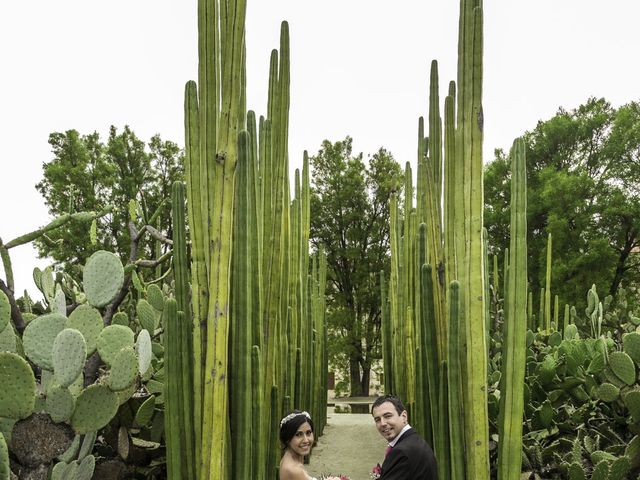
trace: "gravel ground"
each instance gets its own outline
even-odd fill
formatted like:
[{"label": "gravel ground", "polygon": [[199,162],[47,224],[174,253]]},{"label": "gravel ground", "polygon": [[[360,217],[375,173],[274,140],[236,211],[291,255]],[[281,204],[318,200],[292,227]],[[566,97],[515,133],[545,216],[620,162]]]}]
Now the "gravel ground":
[{"label": "gravel ground", "polygon": [[312,452],[310,463],[306,467],[310,475],[318,477],[323,474],[344,474],[349,476],[350,480],[370,480],[369,475],[375,464],[383,460],[386,442],[377,431],[372,418],[370,414],[336,414],[329,407],[327,424],[324,431],[324,435],[320,437]]}]

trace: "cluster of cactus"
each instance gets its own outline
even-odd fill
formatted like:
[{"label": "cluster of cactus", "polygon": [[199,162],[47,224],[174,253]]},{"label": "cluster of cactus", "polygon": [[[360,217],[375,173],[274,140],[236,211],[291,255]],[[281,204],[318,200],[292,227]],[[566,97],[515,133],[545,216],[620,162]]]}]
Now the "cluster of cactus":
[{"label": "cluster of cactus", "polygon": [[487,322],[484,264],[482,169],[482,2],[478,0],[461,0],[460,5],[458,76],[457,86],[451,81],[444,105],[444,123],[440,113],[437,64],[432,62],[427,138],[423,118],[419,119],[416,198],[414,206],[412,172],[407,163],[404,204],[404,212],[399,212],[397,199],[391,198],[391,269],[388,292],[383,291],[383,335],[386,391],[398,394],[406,400],[411,411],[412,423],[433,445],[438,461],[440,478],[489,479],[489,462],[486,378],[487,374]]},{"label": "cluster of cactus", "polygon": [[[125,278],[125,270],[119,258],[110,252],[98,251],[91,256],[84,267],[81,287],[68,276],[59,275],[59,282],[54,279],[51,268],[34,270],[34,278],[47,306],[45,314],[37,315],[28,311],[21,313],[26,325],[21,335],[10,320],[11,312],[8,297],[0,291],[0,375],[3,388],[0,394],[0,422],[3,439],[0,443],[0,459],[6,458],[2,452],[10,442],[11,434],[17,422],[37,414],[46,414],[54,424],[67,424],[77,435],[67,451],[58,456],[58,463],[49,465],[51,479],[90,479],[94,473],[95,459],[91,454],[97,434],[114,420],[120,409],[133,395],[147,397],[147,392],[162,393],[162,345],[151,340],[162,334],[161,317],[165,299],[159,287],[153,284],[146,287],[145,296],[137,301],[137,316],[130,321],[126,312],[117,312],[106,327],[101,310],[108,306],[122,289]],[[135,423],[139,429],[149,424],[156,404],[162,404],[162,395],[150,395],[136,411]],[[91,378],[88,385],[83,373],[87,364],[97,357],[104,366],[95,384]],[[30,300],[25,295],[21,303],[29,309]],[[72,307],[65,304],[68,298],[72,298]]]},{"label": "cluster of cactus", "polygon": [[[609,296],[601,303],[594,286],[587,294],[588,304],[584,315],[578,315],[574,308],[568,308],[563,330],[557,331],[552,321],[550,330],[526,331],[526,376],[524,400],[523,471],[536,473],[537,478],[604,479],[635,478],[640,471],[640,333],[634,314],[627,310],[624,298],[615,303]],[[490,360],[489,412],[492,420],[497,422],[500,412],[499,404],[503,394],[499,368],[508,361],[498,351]],[[500,342],[502,337],[496,336],[495,341]]]},{"label": "cluster of cactus", "polygon": [[[179,268],[175,265],[177,305],[167,327],[166,364],[168,369],[167,408],[175,412],[176,424],[167,423],[169,478],[229,479],[273,478],[280,451],[277,441],[279,420],[286,409],[301,408],[314,414],[317,435],[322,432],[326,410],[326,367],[323,290],[327,270],[321,253],[311,266],[309,251],[309,170],[306,156],[302,174],[296,170],[293,201],[290,192],[288,150],[289,80],[289,39],[287,22],[282,23],[279,51],[272,50],[267,115],[256,121],[255,113],[246,110],[244,36],[246,1],[200,0],[198,5],[199,57],[198,84],[190,80],[185,88],[185,168],[188,220],[191,248],[190,276],[191,306],[187,287],[178,286]],[[177,226],[184,216],[181,186],[174,186],[173,221]],[[174,262],[187,266],[186,252],[174,251]],[[189,347],[190,357],[178,348],[178,342]],[[178,226],[175,234],[184,238],[186,229]],[[189,332],[184,326],[185,320],[194,326]],[[190,388],[192,397],[183,394]]]}]

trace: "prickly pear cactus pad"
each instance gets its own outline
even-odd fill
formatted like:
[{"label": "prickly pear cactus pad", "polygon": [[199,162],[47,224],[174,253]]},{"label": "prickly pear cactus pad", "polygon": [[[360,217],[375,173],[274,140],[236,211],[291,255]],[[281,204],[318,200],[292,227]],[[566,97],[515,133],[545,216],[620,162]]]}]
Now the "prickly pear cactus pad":
[{"label": "prickly pear cactus pad", "polygon": [[67,387],[73,383],[83,370],[87,355],[87,348],[84,337],[80,331],[72,328],[66,328],[57,335],[53,345],[52,359],[54,368],[54,375],[57,382],[60,386]]},{"label": "prickly pear cactus pad", "polygon": [[0,351],[5,351],[17,353],[17,349],[16,336],[12,326],[8,325],[3,331],[0,331]]},{"label": "prickly pear cactus pad", "polygon": [[152,335],[155,329],[156,320],[155,319],[156,315],[154,309],[149,302],[143,299],[138,301],[136,308],[138,319],[142,328],[148,330]]},{"label": "prickly pear cactus pad", "polygon": [[34,363],[42,368],[52,371],[53,369],[52,354],[54,341],[57,336],[65,327],[67,318],[62,315],[53,313],[40,316],[29,323],[25,329],[22,337],[24,350],[27,357]]},{"label": "prickly pear cactus pad", "polygon": [[101,358],[107,365],[111,366],[118,352],[123,348],[134,346],[134,332],[128,327],[120,325],[111,325],[104,328],[99,335],[97,342],[97,349]]},{"label": "prickly pear cactus pad", "polygon": [[2,433],[0,433],[0,480],[10,480],[10,466],[8,450],[7,443]]},{"label": "prickly pear cactus pad", "polygon": [[10,319],[11,310],[10,305],[8,298],[4,292],[0,291],[0,333],[6,328],[9,323]]},{"label": "prickly pear cactus pad", "polygon": [[16,354],[8,352],[0,352],[0,417],[6,417],[16,419],[22,419],[30,416],[33,410],[35,402],[36,390],[35,378],[32,370],[26,360]]},{"label": "prickly pear cactus pad", "polygon": [[137,351],[139,365],[138,366],[140,375],[144,375],[150,367],[152,358],[152,344],[151,339],[149,333],[145,328],[138,335],[136,346],[136,353]]},{"label": "prickly pear cactus pad", "polygon": [[47,391],[46,402],[46,411],[50,416],[53,421],[57,423],[69,420],[71,417],[75,408],[75,399],[68,389],[59,385],[55,385]]},{"label": "prickly pear cactus pad", "polygon": [[624,351],[629,355],[636,364],[640,366],[640,333],[636,332],[626,334],[623,338],[623,347]]},{"label": "prickly pear cactus pad", "polygon": [[108,379],[108,387],[115,391],[120,391],[125,389],[130,386],[135,381],[138,368],[138,360],[133,347],[127,347],[120,350],[116,355],[112,363]]},{"label": "prickly pear cactus pad", "polygon": [[104,326],[100,312],[92,306],[84,304],[78,307],[70,315],[66,324],[66,328],[73,328],[81,332],[85,339],[87,347],[87,356],[93,355],[97,347],[96,343],[98,337]]},{"label": "prickly pear cactus pad", "polygon": [[609,357],[609,365],[614,374],[622,381],[628,385],[633,385],[636,380],[636,370],[633,361],[629,355],[624,352],[612,352]]},{"label": "prickly pear cactus pad", "polygon": [[120,259],[112,253],[105,251],[97,251],[88,259],[83,271],[83,285],[86,296],[90,304],[98,308],[102,307],[110,303],[114,298],[123,285],[124,279],[124,270]]},{"label": "prickly pear cactus pad", "polygon": [[155,284],[150,284],[147,288],[147,297],[148,301],[154,309],[158,311],[162,311],[164,307],[164,296],[161,289]]},{"label": "prickly pear cactus pad", "polygon": [[89,455],[80,462],[76,476],[76,480],[91,480],[94,472],[95,466],[95,458],[93,455]]},{"label": "prickly pear cactus pad", "polygon": [[112,324],[117,325],[129,326],[129,321],[127,313],[123,312],[118,312],[113,316],[112,320]]},{"label": "prickly pear cactus pad", "polygon": [[95,384],[85,388],[76,401],[76,407],[71,419],[71,425],[76,432],[80,434],[84,434],[101,429],[108,424],[115,415],[119,406],[117,395],[106,386]]}]

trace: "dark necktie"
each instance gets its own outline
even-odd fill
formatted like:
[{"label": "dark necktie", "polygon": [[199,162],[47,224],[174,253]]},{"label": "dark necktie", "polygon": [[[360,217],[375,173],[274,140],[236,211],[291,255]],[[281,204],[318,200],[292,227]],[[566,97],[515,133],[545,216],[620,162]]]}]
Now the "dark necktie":
[{"label": "dark necktie", "polygon": [[387,447],[385,451],[385,457],[389,454],[393,447],[391,446],[387,446]]}]

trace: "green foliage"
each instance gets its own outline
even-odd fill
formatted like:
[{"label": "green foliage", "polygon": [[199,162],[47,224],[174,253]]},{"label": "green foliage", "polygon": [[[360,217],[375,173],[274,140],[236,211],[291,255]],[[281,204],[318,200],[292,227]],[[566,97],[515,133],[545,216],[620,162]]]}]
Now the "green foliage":
[{"label": "green foliage", "polygon": [[[624,479],[631,472],[637,475],[640,464],[640,441],[636,439],[640,428],[640,385],[637,375],[638,364],[623,350],[625,345],[632,345],[637,334],[623,303],[606,298],[603,307],[595,289],[590,289],[584,315],[573,315],[574,323],[565,327],[565,333],[571,329],[572,333],[558,342],[556,332],[528,332],[525,389],[525,403],[523,441],[523,471],[531,471],[543,478],[591,478]],[[490,365],[490,375],[504,360],[495,347],[502,339],[500,332],[494,332]],[[598,316],[609,317],[609,322],[603,322],[598,336],[594,337],[594,330],[590,323],[593,312],[602,312]],[[489,398],[501,396],[497,384],[492,383]],[[497,410],[490,408],[492,431],[497,420]]]},{"label": "green foliage", "polygon": [[397,190],[401,184],[401,171],[391,154],[382,148],[364,162],[362,154],[354,156],[352,152],[352,139],[348,136],[342,141],[332,143],[326,140],[317,154],[309,159],[312,169],[311,219],[310,240],[315,249],[323,248],[326,253],[328,269],[327,293],[328,297],[329,353],[331,363],[339,363],[339,352],[346,354],[352,395],[367,395],[369,375],[372,361],[381,358],[380,335],[381,322],[379,271],[389,272],[389,201],[391,193]]},{"label": "green foliage", "polygon": [[[48,240],[42,239],[35,241],[40,255],[50,257],[63,264],[68,272],[74,272],[73,265],[83,265],[91,253],[101,249],[115,250],[123,260],[128,257],[131,238],[127,223],[129,219],[126,206],[130,200],[137,200],[141,219],[145,224],[169,196],[172,182],[182,178],[182,153],[178,146],[170,141],[164,141],[156,134],[146,146],[128,126],[120,132],[111,126],[106,142],[102,141],[97,133],[82,135],[74,130],[52,133],[49,137],[53,158],[43,165],[43,179],[35,186],[43,197],[51,215],[55,216],[70,212],[87,211],[98,211],[107,205],[118,205],[118,209],[110,214],[97,220],[96,243],[92,244],[87,224],[72,224],[68,228],[48,233]],[[139,249],[139,256],[152,259],[155,255],[153,240],[144,240]],[[160,231],[170,232],[169,210],[164,206],[159,217]]]},{"label": "green foliage", "polygon": [[[584,292],[595,282],[599,291],[616,295],[622,283],[631,286],[640,284],[640,259],[631,252],[640,245],[640,170],[638,166],[640,139],[640,104],[633,102],[616,109],[603,99],[591,99],[573,111],[560,110],[552,119],[539,122],[535,129],[526,134],[528,169],[528,261],[531,291],[538,292],[545,283],[546,238],[549,232],[553,237],[553,266],[551,283],[562,304],[582,301]],[[489,243],[496,252],[504,251],[508,245],[510,176],[511,170],[503,152],[497,150],[495,160],[485,168],[485,222],[489,235]]]}]

